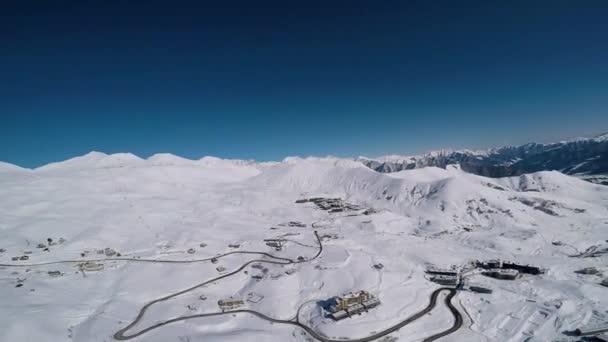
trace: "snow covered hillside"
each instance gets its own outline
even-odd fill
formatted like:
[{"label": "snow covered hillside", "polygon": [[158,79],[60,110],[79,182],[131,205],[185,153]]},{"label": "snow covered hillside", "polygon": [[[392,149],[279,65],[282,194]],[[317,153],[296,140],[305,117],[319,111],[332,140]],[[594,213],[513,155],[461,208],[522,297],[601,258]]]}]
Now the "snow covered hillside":
[{"label": "snow covered hillside", "polygon": [[[212,158],[190,160],[163,153],[144,159],[131,154],[94,153],[30,170],[0,162],[0,341],[111,341],[118,338],[139,341],[296,341],[334,340],[427,341],[438,339],[449,341],[576,341],[568,332],[585,325],[608,322],[608,287],[601,285],[608,275],[608,188],[554,171],[543,171],[514,177],[489,178],[462,171],[459,165],[420,168],[380,174],[357,161],[335,158],[288,158],[281,162],[270,163]],[[360,290],[370,292],[381,303],[337,322],[329,318],[331,298]],[[540,274],[519,273],[514,280],[498,279],[477,265],[494,259],[541,268]],[[427,271],[435,268],[458,270],[458,282],[447,293]],[[477,293],[474,286],[491,289],[493,293]]]}]

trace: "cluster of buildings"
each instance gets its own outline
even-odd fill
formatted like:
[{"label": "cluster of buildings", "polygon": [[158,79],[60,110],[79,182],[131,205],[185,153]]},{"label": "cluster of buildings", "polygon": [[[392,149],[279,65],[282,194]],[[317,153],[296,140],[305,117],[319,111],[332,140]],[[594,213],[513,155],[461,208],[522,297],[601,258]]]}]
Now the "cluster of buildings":
[{"label": "cluster of buildings", "polygon": [[[380,300],[375,296],[366,291],[358,291],[339,296],[333,297],[328,300],[323,302],[326,305],[320,304],[327,313],[327,316],[337,321],[365,312],[380,305]],[[236,310],[241,308],[246,305],[245,299],[238,297],[228,297],[217,302],[218,306],[223,312]],[[264,297],[255,293],[248,293],[246,300],[248,302],[255,303],[259,303]]]},{"label": "cluster of buildings", "polygon": [[331,299],[331,303],[327,309],[329,317],[337,321],[363,312],[366,312],[370,309],[379,306],[381,303],[378,298],[366,291],[357,291],[359,292],[350,293],[342,296],[338,296]]},{"label": "cluster of buildings", "polygon": [[[220,308],[223,312],[235,310],[245,306],[245,299],[238,297],[228,297],[228,298],[220,300],[217,303]],[[250,303],[256,304],[260,302],[264,299],[264,296],[253,292],[249,292],[246,296],[246,301]]]},{"label": "cluster of buildings", "polygon": [[485,276],[497,279],[506,280],[516,280],[520,274],[527,274],[536,275],[544,273],[544,270],[539,267],[498,260],[481,261],[477,260],[465,266],[462,270],[453,265],[451,268],[437,268],[433,266],[427,268],[426,271],[429,280],[443,286],[466,289],[473,292],[484,293],[492,293],[492,290],[481,285],[472,284],[464,282],[464,276],[475,270],[479,270],[478,273]]},{"label": "cluster of buildings", "polygon": [[538,275],[544,273],[544,270],[539,267],[529,265],[519,264],[512,262],[497,260],[491,260],[487,261],[475,261],[475,267],[482,270],[481,274],[488,277],[505,280],[514,280],[521,274],[525,274]]},{"label": "cluster of buildings", "polygon": [[85,272],[89,272],[100,271],[104,269],[104,265],[102,263],[98,263],[93,261],[85,261],[87,262],[78,263],[77,266],[80,271]]},{"label": "cluster of buildings", "polygon": [[264,243],[265,242],[267,246],[275,248],[275,250],[279,251],[282,250],[283,246],[285,245],[286,241],[285,239],[275,238],[272,238],[268,239],[264,239]]},{"label": "cluster of buildings", "polygon": [[305,203],[310,202],[315,204],[320,209],[328,211],[330,213],[337,212],[350,211],[354,211],[363,209],[362,207],[352,204],[348,203],[343,200],[339,198],[327,198],[315,197],[317,198],[300,199],[295,201],[298,203]]},{"label": "cluster of buildings", "polygon": [[512,262],[503,261],[499,260],[490,260],[485,262],[479,261],[475,261],[475,267],[486,270],[498,269],[509,270],[514,270],[520,273],[535,275],[544,273],[544,270],[539,267],[535,266],[519,264]]}]

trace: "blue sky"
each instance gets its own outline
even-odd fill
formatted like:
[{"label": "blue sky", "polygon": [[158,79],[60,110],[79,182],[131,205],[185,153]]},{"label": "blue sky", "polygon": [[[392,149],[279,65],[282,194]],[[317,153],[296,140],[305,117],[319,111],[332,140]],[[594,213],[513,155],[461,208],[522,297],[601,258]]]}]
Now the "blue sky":
[{"label": "blue sky", "polygon": [[194,159],[206,155],[275,161],[290,155],[334,155],[345,156],[418,153],[439,148],[480,148],[533,141],[550,141],[608,131],[608,43],[608,4],[604,1],[337,1],[277,2],[227,1],[219,8],[217,2],[153,1],[142,2],[20,1],[5,5],[0,13],[0,160],[31,167],[97,150],[108,153],[131,152],[143,157],[163,151]]}]

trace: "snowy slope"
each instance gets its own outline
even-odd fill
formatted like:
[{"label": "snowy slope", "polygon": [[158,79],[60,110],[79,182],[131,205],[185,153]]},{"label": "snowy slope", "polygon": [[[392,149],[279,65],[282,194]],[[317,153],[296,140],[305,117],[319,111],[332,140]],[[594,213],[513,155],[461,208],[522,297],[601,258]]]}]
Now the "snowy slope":
[{"label": "snowy slope", "polygon": [[[381,174],[356,161],[336,158],[289,158],[274,164],[207,157],[194,161],[163,153],[143,160],[131,154],[89,154],[29,171],[0,163],[0,263],[14,265],[76,259],[81,261],[104,256],[104,248],[110,248],[129,258],[187,260],[211,257],[234,250],[261,251],[291,259],[315,254],[313,229],[325,236],[323,253],[314,261],[288,266],[263,264],[263,269],[249,266],[242,272],[152,306],[133,330],[140,330],[161,321],[185,315],[218,311],[217,301],[230,296],[247,298],[251,292],[262,298],[245,306],[278,319],[291,319],[301,306],[301,319],[329,338],[361,337],[395,324],[428,304],[429,294],[440,286],[428,281],[423,270],[430,263],[440,266],[461,265],[469,261],[498,258],[537,265],[548,270],[542,276],[527,276],[514,281],[502,281],[475,275],[470,280],[491,287],[495,293],[482,295],[459,290],[454,302],[468,313],[466,325],[445,341],[520,341],[530,337],[539,342],[567,338],[562,332],[596,320],[608,304],[607,288],[598,285],[603,276],[573,273],[583,267],[595,267],[608,276],[607,253],[589,257],[571,257],[586,251],[601,251],[608,247],[608,188],[553,171],[503,178],[487,178],[462,171],[458,166],[421,168]],[[215,263],[171,264],[105,261],[103,271],[81,272],[72,264],[56,264],[38,267],[0,267],[0,341],[112,341],[112,335],[133,320],[145,303],[219,275],[218,267],[234,270],[257,255],[232,255]],[[297,327],[269,323],[247,314],[193,319],[152,330],[133,341],[310,341],[309,336]],[[316,302],[360,288],[378,295],[383,304],[365,314],[337,322],[324,318]],[[431,314],[389,335],[401,341],[417,341],[450,327],[451,317],[445,306],[438,305]],[[296,200],[313,197],[339,197],[358,209],[332,212]],[[287,234],[290,240],[280,252],[268,246],[262,240]],[[49,246],[46,238],[66,240]],[[307,227],[289,226],[289,221],[301,222]],[[11,260],[26,255],[29,260]],[[40,242],[50,249],[36,248]],[[47,272],[60,271],[60,277]]]}]

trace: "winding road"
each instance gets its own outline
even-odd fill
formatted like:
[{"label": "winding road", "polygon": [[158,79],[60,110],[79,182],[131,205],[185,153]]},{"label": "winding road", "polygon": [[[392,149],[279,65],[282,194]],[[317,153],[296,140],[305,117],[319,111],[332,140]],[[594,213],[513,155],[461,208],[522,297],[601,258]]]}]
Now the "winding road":
[{"label": "winding road", "polygon": [[452,305],[452,299],[456,294],[456,290],[452,288],[439,288],[431,293],[428,305],[423,309],[392,326],[368,336],[354,339],[333,339],[325,337],[311,327],[301,322],[298,315],[292,320],[275,319],[264,314],[253,310],[242,309],[220,312],[198,314],[176,317],[153,325],[146,328],[130,334],[128,332],[141,321],[148,309],[154,304],[165,301],[189,292],[214,282],[237,274],[253,263],[263,263],[283,265],[289,265],[309,262],[318,258],[323,250],[323,244],[316,230],[314,234],[318,244],[318,252],[310,259],[296,260],[279,257],[263,252],[238,251],[222,254],[211,258],[188,260],[165,260],[130,258],[111,258],[80,260],[70,260],[31,264],[0,264],[5,267],[33,267],[64,263],[72,263],[114,261],[145,262],[158,263],[190,263],[205,262],[235,254],[250,254],[261,255],[270,259],[256,259],[248,261],[232,272],[208,280],[185,289],[148,302],[142,307],[133,321],[113,335],[114,339],[123,341],[132,339],[169,324],[190,319],[229,315],[241,313],[250,314],[272,323],[291,325],[301,328],[318,341],[325,342],[366,342],[373,341],[392,333],[419,319],[433,310],[436,305],[440,293],[444,291],[450,292],[445,299],[445,303],[454,318],[454,323],[450,328],[424,339],[423,342],[432,342],[448,335],[458,330],[463,324],[462,314]]},{"label": "winding road", "polygon": [[415,321],[432,311],[436,305],[439,294],[443,291],[449,291],[450,293],[446,298],[446,302],[455,319],[454,325],[447,330],[434,335],[423,340],[425,342],[435,341],[456,331],[462,326],[462,317],[452,304],[451,299],[455,296],[456,290],[451,288],[439,288],[433,292],[429,303],[425,308],[391,327],[366,337],[354,339],[333,339],[325,337],[310,327],[296,320],[287,320],[275,319],[257,311],[244,309],[221,312],[198,314],[178,317],[161,322],[133,334],[129,335],[123,334],[134,325],[133,323],[117,332],[113,337],[117,340],[129,340],[144,334],[150,331],[172,323],[191,319],[227,315],[231,315],[237,313],[245,313],[250,314],[267,321],[274,323],[296,326],[304,330],[312,337],[322,342],[370,342],[390,334]]}]

